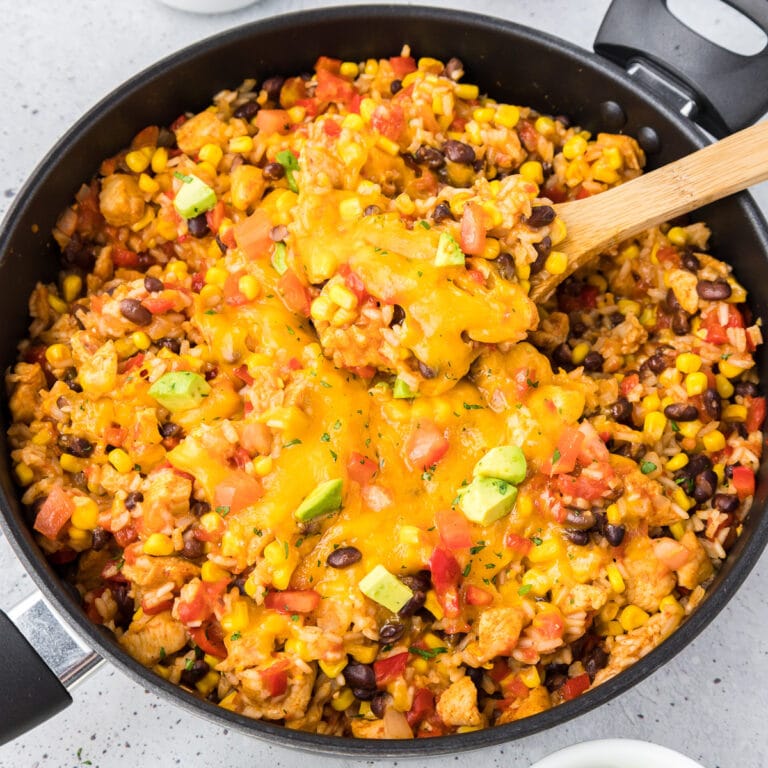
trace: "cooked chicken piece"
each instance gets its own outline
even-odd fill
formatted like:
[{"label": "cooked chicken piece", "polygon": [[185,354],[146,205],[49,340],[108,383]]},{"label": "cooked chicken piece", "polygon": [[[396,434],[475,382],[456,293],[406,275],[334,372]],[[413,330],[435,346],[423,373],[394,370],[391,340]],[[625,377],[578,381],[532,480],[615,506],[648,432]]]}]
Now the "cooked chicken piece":
[{"label": "cooked chicken piece", "polygon": [[438,714],[445,724],[451,726],[478,726],[482,724],[482,717],[477,706],[477,689],[469,677],[465,676],[449,686],[440,696],[437,702],[436,709]]},{"label": "cooked chicken piece", "polygon": [[156,664],[166,655],[174,654],[187,644],[187,634],[183,625],[171,617],[170,611],[165,611],[152,616],[143,615],[139,620],[133,621],[126,632],[119,638],[119,642],[131,656],[144,665],[150,667]]},{"label": "cooked chicken piece", "polygon": [[102,180],[99,204],[102,215],[109,224],[116,227],[129,226],[140,220],[145,212],[145,201],[137,180],[132,175],[116,173],[106,177]]}]

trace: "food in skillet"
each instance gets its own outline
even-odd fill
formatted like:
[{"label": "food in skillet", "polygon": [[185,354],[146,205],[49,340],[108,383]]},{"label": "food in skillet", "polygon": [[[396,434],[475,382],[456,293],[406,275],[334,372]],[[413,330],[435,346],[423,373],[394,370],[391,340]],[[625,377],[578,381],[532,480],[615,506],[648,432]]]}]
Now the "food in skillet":
[{"label": "food in skillet", "polygon": [[43,549],[77,587],[89,617],[111,630],[127,653],[165,678],[230,710],[298,729],[366,738],[402,738],[464,732],[526,717],[578,696],[629,666],[668,636],[697,605],[735,538],[754,492],[765,407],[752,366],[762,336],[728,267],[706,253],[708,230],[701,223],[666,225],[633,238],[563,284],[552,302],[538,308],[528,299],[529,279],[538,272],[563,273],[565,230],[549,203],[598,193],[640,173],[644,154],[630,136],[589,133],[529,108],[495,102],[465,82],[460,61],[414,60],[407,49],[399,57],[355,63],[321,57],[311,77],[272,78],[220,93],[203,113],[182,115],[169,129],[145,128],[82,189],[54,230],[64,258],[59,284],[37,286],[30,303],[33,325],[7,381],[14,423],[10,430],[15,470]]}]

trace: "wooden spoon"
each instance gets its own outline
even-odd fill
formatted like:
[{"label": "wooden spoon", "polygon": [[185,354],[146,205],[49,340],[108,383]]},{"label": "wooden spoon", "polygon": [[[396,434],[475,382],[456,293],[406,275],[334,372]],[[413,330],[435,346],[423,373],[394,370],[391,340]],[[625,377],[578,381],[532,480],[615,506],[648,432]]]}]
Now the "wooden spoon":
[{"label": "wooden spoon", "polygon": [[557,248],[567,254],[568,266],[564,273],[557,275],[541,273],[533,278],[530,296],[536,303],[547,299],[558,285],[576,270],[610,247],[646,229],[753,185],[768,178],[768,122],[762,122],[741,131],[683,158],[595,196],[554,205],[557,214],[566,223],[567,237]]}]

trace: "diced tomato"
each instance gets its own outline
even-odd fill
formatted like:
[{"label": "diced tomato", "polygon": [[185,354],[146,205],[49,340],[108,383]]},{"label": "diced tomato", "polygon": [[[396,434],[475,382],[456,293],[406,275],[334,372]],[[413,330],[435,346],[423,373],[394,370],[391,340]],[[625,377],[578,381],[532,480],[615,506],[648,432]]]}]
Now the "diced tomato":
[{"label": "diced tomato", "polygon": [[106,444],[116,447],[121,447],[127,436],[127,431],[124,427],[114,426],[107,427],[104,433],[104,437]]},{"label": "diced tomato", "polygon": [[723,344],[728,341],[727,328],[745,328],[745,323],[741,313],[733,304],[727,304],[728,308],[727,319],[724,325],[720,322],[720,311],[718,306],[714,306],[701,316],[701,327],[707,332],[706,341],[715,344]]},{"label": "diced tomato", "polygon": [[488,672],[489,677],[498,684],[509,675],[510,669],[506,660],[502,658],[497,658],[494,662],[492,668]]},{"label": "diced tomato", "polygon": [[681,544],[675,540],[669,537],[661,537],[652,541],[653,551],[657,559],[671,571],[679,569],[690,561],[691,557],[691,552]]},{"label": "diced tomato", "polygon": [[245,449],[240,446],[236,446],[232,455],[232,460],[239,469],[244,469],[251,460],[251,456]]},{"label": "diced tomato", "polygon": [[338,272],[344,277],[346,286],[355,293],[360,304],[367,300],[369,296],[362,278],[350,268],[348,264],[344,264],[339,267]]},{"label": "diced tomato", "polygon": [[358,452],[352,452],[349,457],[347,464],[347,471],[350,479],[362,485],[369,483],[378,470],[378,463]]},{"label": "diced tomato", "polygon": [[733,469],[732,483],[740,499],[742,500],[748,496],[754,495],[755,489],[755,476],[753,471],[746,467],[736,465]]},{"label": "diced tomato", "polygon": [[351,99],[355,92],[353,84],[349,81],[326,69],[322,69],[317,72],[317,86],[315,92],[315,97],[322,101],[346,103]]},{"label": "diced tomato", "polygon": [[135,269],[139,264],[139,256],[136,252],[115,246],[112,250],[112,259],[114,266],[120,268]]},{"label": "diced tomato", "polygon": [[178,600],[176,608],[179,620],[185,624],[198,623],[207,620],[213,613],[217,603],[225,592],[228,584],[227,579],[215,582],[198,582],[192,587],[185,587],[183,593],[185,598]]},{"label": "diced tomato", "polygon": [[542,466],[542,472],[552,475],[572,472],[575,468],[578,457],[585,439],[584,433],[572,427],[566,427],[559,438],[556,449],[551,458],[546,460]]},{"label": "diced tomato", "polygon": [[286,692],[288,685],[288,676],[287,671],[290,666],[290,662],[286,659],[282,659],[269,667],[259,671],[260,676],[268,693],[272,697],[282,696]]},{"label": "diced tomato", "polygon": [[233,370],[234,375],[247,385],[252,385],[255,381],[248,371],[247,365],[241,365]]},{"label": "diced tomato", "polygon": [[467,203],[464,207],[461,220],[460,239],[460,245],[462,250],[465,254],[478,256],[483,253],[486,245],[485,213],[479,205],[474,203]]},{"label": "diced tomato", "polygon": [[284,614],[302,614],[309,613],[317,608],[320,602],[320,594],[314,590],[287,590],[279,591],[269,592],[265,598],[265,607],[272,609]]},{"label": "diced tomato", "polygon": [[529,120],[520,120],[516,127],[521,140],[525,147],[530,152],[536,150],[538,145],[539,135],[534,126]]},{"label": "diced tomato", "polygon": [[760,429],[766,417],[766,397],[753,397],[749,403],[746,421],[745,425],[748,432],[752,432]]},{"label": "diced tomato", "polygon": [[505,537],[505,546],[521,556],[527,555],[533,545],[530,539],[523,537],[511,532],[508,532]]},{"label": "diced tomato", "polygon": [[226,303],[231,306],[241,306],[249,302],[248,298],[239,290],[239,279],[245,272],[239,272],[234,274],[229,274],[226,279],[223,287],[223,291]]},{"label": "diced tomato", "polygon": [[465,597],[467,604],[471,605],[484,606],[490,605],[493,601],[493,594],[487,590],[475,585],[470,584],[465,587]]},{"label": "diced tomato", "polygon": [[435,517],[436,523],[442,544],[449,550],[456,550],[469,548],[472,544],[472,531],[468,520],[460,511],[453,509],[444,509],[437,511]]},{"label": "diced tomato", "polygon": [[572,475],[564,474],[558,476],[557,481],[558,488],[562,494],[591,501],[601,499],[608,489],[608,486],[603,477],[594,477],[582,475],[575,477]]},{"label": "diced tomato", "polygon": [[405,121],[402,108],[397,104],[392,104],[389,106],[379,105],[373,112],[371,116],[371,125],[374,130],[393,141],[397,141],[400,137],[405,126]]},{"label": "diced tomato", "polygon": [[249,422],[244,425],[241,431],[240,444],[252,455],[260,454],[265,455],[270,453],[272,446],[272,434],[269,428],[264,424],[260,422]]},{"label": "diced tomato", "polygon": [[217,234],[226,214],[224,201],[219,199],[214,207],[206,212],[206,221],[209,229],[212,233]]},{"label": "diced tomato", "polygon": [[258,128],[260,133],[266,136],[277,133],[280,134],[286,134],[290,129],[291,123],[286,110],[278,109],[261,109],[256,115],[252,123]]},{"label": "diced tomato", "polygon": [[395,680],[404,676],[409,655],[407,651],[374,662],[373,667],[375,675],[377,687],[383,687]]},{"label": "diced tomato", "polygon": [[476,269],[467,269],[467,276],[474,282],[479,285],[485,285],[485,277],[481,271]]},{"label": "diced tomato", "polygon": [[447,617],[454,618],[458,616],[460,612],[458,585],[461,572],[459,563],[451,553],[440,547],[436,547],[430,559],[430,568],[433,582],[438,599]]},{"label": "diced tomato", "polygon": [[414,694],[411,708],[406,714],[406,718],[410,726],[413,728],[417,727],[434,709],[434,695],[426,688],[418,688]]},{"label": "diced tomato", "polygon": [[142,300],[142,305],[154,315],[163,314],[173,309],[175,305],[175,303],[172,296],[149,296]]},{"label": "diced tomato", "polygon": [[59,534],[68,522],[75,510],[75,505],[71,495],[60,486],[54,486],[38,511],[33,528],[50,539],[56,539]]},{"label": "diced tomato", "polygon": [[152,604],[148,604],[146,600],[143,600],[141,605],[143,613],[147,615],[155,615],[171,609],[173,605],[173,599],[170,599]]},{"label": "diced tomato", "polygon": [[234,472],[217,485],[214,492],[214,502],[217,507],[226,507],[230,513],[236,513],[244,508],[253,504],[263,495],[263,489],[260,481],[244,472]]},{"label": "diced tomato", "polygon": [[525,699],[529,694],[529,689],[520,678],[518,675],[509,675],[501,681],[500,685],[505,696],[505,697],[515,699]]},{"label": "diced tomato", "polygon": [[236,224],[233,228],[234,238],[238,247],[244,250],[249,259],[255,259],[267,256],[272,243],[270,236],[273,225],[268,213],[262,208],[257,208],[251,215]]},{"label": "diced tomato", "polygon": [[326,119],[322,121],[322,125],[324,133],[330,137],[336,137],[340,135],[341,131],[341,126],[339,122],[333,119]]},{"label": "diced tomato", "polygon": [[352,366],[347,369],[359,377],[363,379],[371,379],[377,372],[376,368],[372,366]]},{"label": "diced tomato", "polygon": [[69,547],[63,547],[63,548],[49,554],[46,556],[49,562],[56,565],[63,565],[71,562],[75,560],[79,553]]},{"label": "diced tomato", "polygon": [[411,465],[424,471],[438,462],[445,456],[449,447],[449,442],[444,433],[433,421],[422,420],[417,425],[410,437],[406,446],[407,455]]},{"label": "diced tomato", "polygon": [[197,646],[206,653],[210,654],[220,659],[226,658],[227,654],[226,646],[223,641],[223,631],[218,621],[213,620],[200,627],[192,628],[188,629],[190,635]]},{"label": "diced tomato", "polygon": [[640,382],[639,375],[638,373],[633,373],[626,376],[622,381],[620,385],[620,393],[625,396],[629,394]]},{"label": "diced tomato", "polygon": [[278,287],[285,303],[290,310],[306,317],[310,317],[311,295],[309,290],[292,270],[288,269],[280,278],[278,282]]},{"label": "diced tomato", "polygon": [[320,56],[315,63],[315,71],[326,70],[335,74],[339,74],[342,62],[340,59],[324,56]]},{"label": "diced tomato", "polygon": [[590,681],[589,674],[585,672],[567,680],[561,690],[565,700],[570,700],[576,698],[590,688]]},{"label": "diced tomato", "polygon": [[191,282],[191,287],[192,291],[199,293],[205,285],[205,272],[197,272],[192,275]]},{"label": "diced tomato", "polygon": [[561,614],[557,611],[550,610],[537,614],[534,618],[532,622],[533,627],[546,639],[558,639],[563,636],[564,628],[564,620]]},{"label": "diced tomato", "polygon": [[112,533],[119,547],[124,548],[138,539],[138,533],[134,525],[130,524]]},{"label": "diced tomato", "polygon": [[401,79],[411,72],[416,71],[416,63],[414,58],[409,56],[399,56],[395,57],[390,57],[389,62],[397,79]]}]

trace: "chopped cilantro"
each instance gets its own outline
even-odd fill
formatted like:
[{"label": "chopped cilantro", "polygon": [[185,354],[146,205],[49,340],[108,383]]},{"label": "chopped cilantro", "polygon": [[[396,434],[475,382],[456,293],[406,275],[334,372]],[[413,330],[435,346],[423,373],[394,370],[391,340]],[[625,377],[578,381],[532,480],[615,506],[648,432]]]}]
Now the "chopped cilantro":
[{"label": "chopped cilantro", "polygon": [[287,149],[277,153],[276,160],[285,168],[285,177],[289,187],[293,192],[298,193],[298,186],[294,174],[299,168],[297,156],[290,150]]},{"label": "chopped cilantro", "polygon": [[260,537],[263,535],[263,531],[259,528],[258,527],[254,527],[253,529],[253,533],[257,536]]},{"label": "chopped cilantro", "polygon": [[536,536],[530,538],[530,540],[537,546],[541,546],[543,542],[543,541],[540,537]]},{"label": "chopped cilantro", "polygon": [[465,410],[473,410],[482,409],[485,407],[482,405],[478,404],[474,404],[463,402],[463,406]]},{"label": "chopped cilantro", "polygon": [[330,441],[330,437],[329,433],[325,432],[321,435],[321,438],[320,438],[322,442],[328,442]]},{"label": "chopped cilantro", "polygon": [[194,663],[194,662],[192,658],[186,658],[184,667],[186,671],[190,671],[193,669]]},{"label": "chopped cilantro", "polygon": [[467,563],[462,572],[462,576],[466,578],[469,574],[471,570],[471,563]]},{"label": "chopped cilantro", "polygon": [[559,449],[556,448],[553,454],[552,461],[552,463],[555,463],[559,461],[561,457],[561,453],[560,453]]},{"label": "chopped cilantro", "polygon": [[334,462],[336,462],[338,457],[337,453],[334,451],[330,449],[329,448],[329,452]]},{"label": "chopped cilantro", "polygon": [[424,649],[413,646],[409,646],[408,651],[424,659],[431,660],[442,653],[446,653],[448,649],[445,647],[439,647],[428,649]]},{"label": "chopped cilantro", "polygon": [[320,385],[325,388],[331,388],[332,386],[331,384],[325,381],[320,381]]},{"label": "chopped cilantro", "polygon": [[191,175],[187,175],[177,171],[174,173],[174,177],[179,180],[185,183],[192,183],[193,178]]},{"label": "chopped cilantro", "polygon": [[160,660],[164,660],[165,659],[167,655],[166,650],[162,645],[159,650],[159,654]]},{"label": "chopped cilantro", "polygon": [[527,594],[531,591],[532,587],[532,584],[522,584],[518,590],[518,595],[523,596]]},{"label": "chopped cilantro", "polygon": [[288,448],[302,443],[302,442],[299,438],[294,438],[283,445],[283,448]]},{"label": "chopped cilantro", "polygon": [[238,632],[233,633],[230,638],[231,641],[235,641],[239,640],[242,636],[241,632],[237,631]]},{"label": "chopped cilantro", "polygon": [[285,559],[288,559],[289,555],[289,546],[287,540],[283,543]]},{"label": "chopped cilantro", "polygon": [[679,432],[680,430],[679,426],[675,421],[670,422],[673,433],[674,432]]},{"label": "chopped cilantro", "polygon": [[475,545],[470,548],[470,554],[474,555],[478,553],[483,550],[486,546],[485,542],[481,540]]},{"label": "chopped cilantro", "polygon": [[228,515],[230,511],[230,506],[225,505],[221,505],[216,507],[215,510],[217,513],[224,517]]}]

